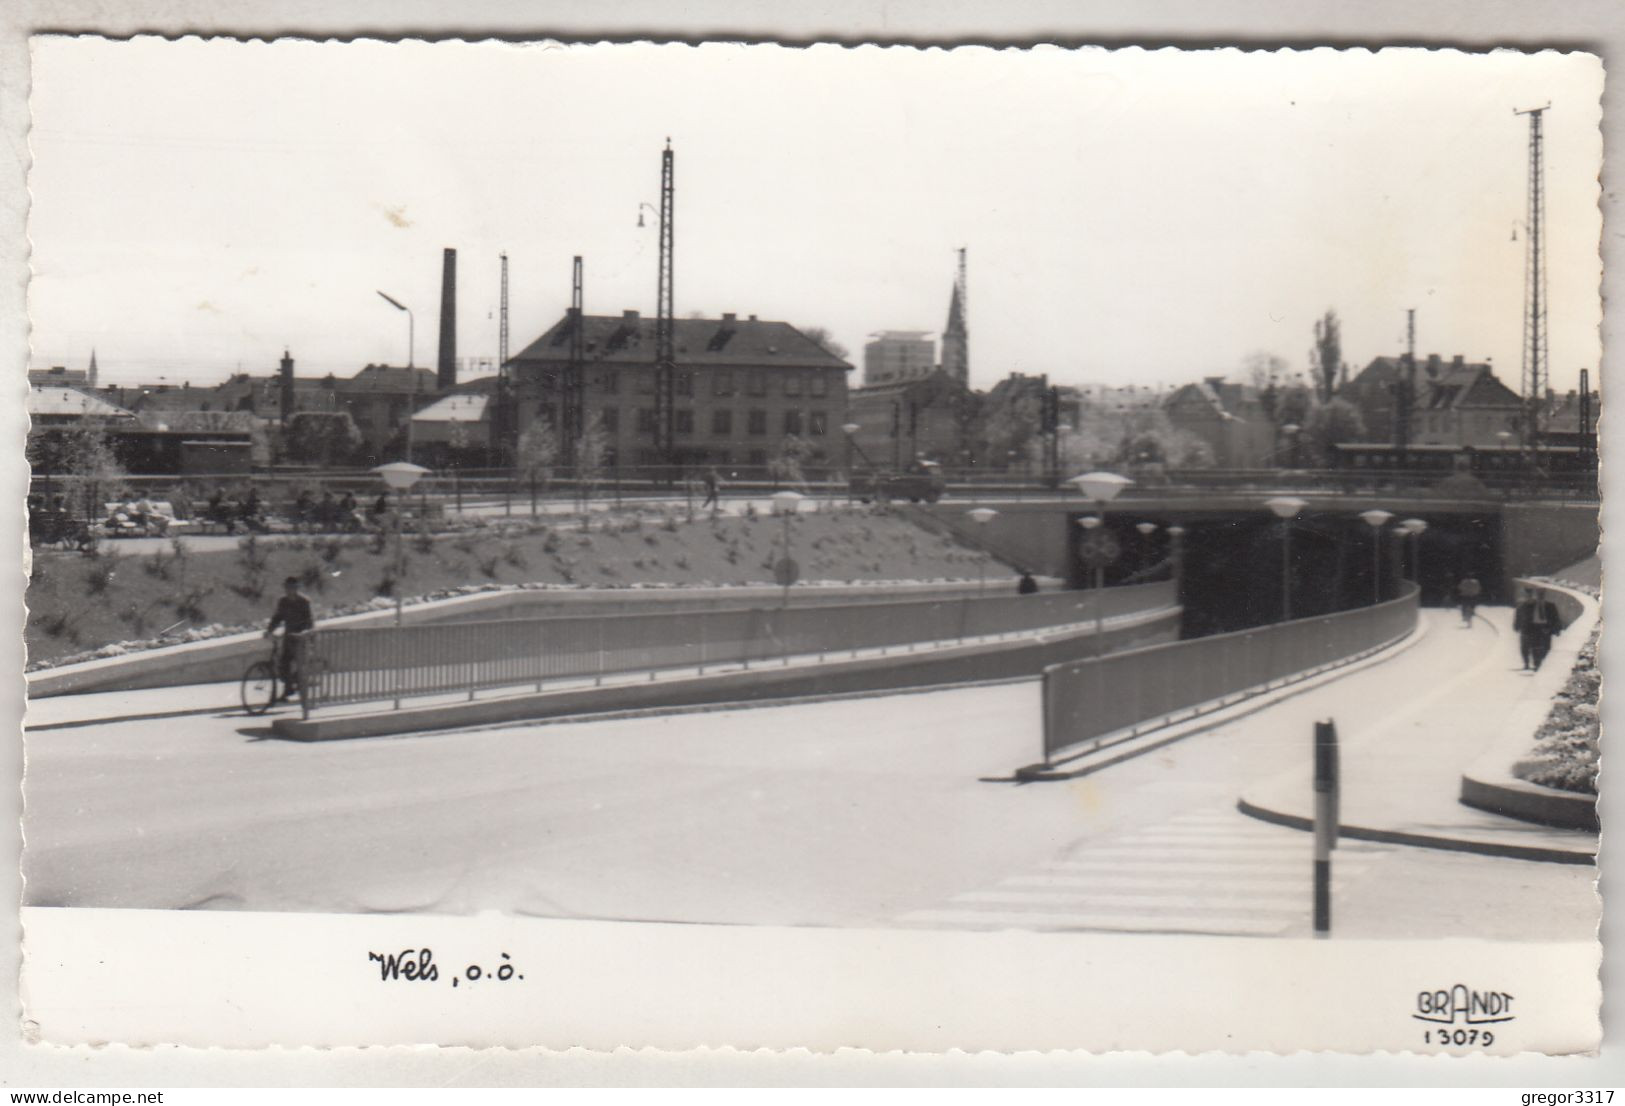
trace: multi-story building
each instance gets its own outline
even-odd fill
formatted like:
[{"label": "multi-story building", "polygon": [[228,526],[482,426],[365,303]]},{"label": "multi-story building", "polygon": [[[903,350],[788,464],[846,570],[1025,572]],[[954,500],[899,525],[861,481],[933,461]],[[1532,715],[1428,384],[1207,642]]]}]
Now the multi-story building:
[{"label": "multi-story building", "polygon": [[895,381],[853,390],[849,402],[851,423],[857,427],[852,436],[854,455],[849,464],[854,469],[868,466],[897,472],[916,459],[930,460],[956,468],[972,464],[979,397],[939,369],[922,378]]},{"label": "multi-story building", "polygon": [[[854,367],[811,340],[789,323],[728,314],[718,319],[673,319],[673,351],[675,356],[674,459],[680,465],[768,465],[791,453],[810,463],[838,463],[845,453],[841,427],[847,416],[847,375]],[[607,445],[606,465],[646,465],[666,463],[658,447],[655,384],[656,321],[627,310],[620,316],[566,315],[509,361],[515,411],[509,430],[516,440],[538,419],[562,433],[563,385],[571,360],[572,326],[581,326],[582,410],[587,424],[601,427]]]},{"label": "multi-story building", "polygon": [[[1446,362],[1436,353],[1416,362],[1414,395],[1411,410],[1409,440],[1411,444],[1495,447],[1504,444],[1501,433],[1518,434],[1523,408],[1522,399],[1496,377],[1489,363],[1468,363],[1459,355]],[[1395,440],[1396,401],[1408,375],[1404,357],[1379,356],[1338,391],[1338,397],[1347,400],[1360,410],[1368,441],[1391,442]]]},{"label": "multi-story building", "polygon": [[1213,451],[1214,463],[1221,468],[1250,468],[1267,466],[1277,461],[1277,430],[1257,389],[1248,385],[1227,382],[1223,376],[1207,376],[1203,381],[1178,387],[1163,402],[1163,410],[1173,428],[1191,433],[1205,440]]},{"label": "multi-story building", "polygon": [[905,331],[889,330],[877,333],[864,347],[864,386],[868,387],[924,379],[935,371],[936,347],[929,331]]}]

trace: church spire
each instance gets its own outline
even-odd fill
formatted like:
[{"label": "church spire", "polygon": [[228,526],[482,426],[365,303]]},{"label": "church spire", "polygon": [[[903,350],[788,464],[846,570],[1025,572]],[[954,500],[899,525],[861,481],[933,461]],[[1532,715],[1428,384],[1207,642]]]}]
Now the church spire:
[{"label": "church spire", "polygon": [[941,369],[948,376],[963,385],[968,385],[968,330],[966,316],[965,289],[965,250],[961,249],[959,253],[959,269],[951,297],[947,322],[942,335]]},{"label": "church spire", "polygon": [[87,373],[87,383],[89,387],[94,388],[97,386],[98,378],[98,370],[95,350],[93,346]]}]

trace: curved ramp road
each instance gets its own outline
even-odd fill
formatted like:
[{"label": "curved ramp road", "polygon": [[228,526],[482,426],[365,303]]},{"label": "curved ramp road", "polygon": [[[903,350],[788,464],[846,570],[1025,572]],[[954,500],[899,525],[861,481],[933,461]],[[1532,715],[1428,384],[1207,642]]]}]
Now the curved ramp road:
[{"label": "curved ramp road", "polygon": [[[1309,931],[1311,836],[1237,814],[1236,797],[1306,760],[1312,720],[1334,716],[1346,741],[1395,721],[1424,742],[1498,681],[1517,679],[1515,648],[1488,625],[1460,632],[1452,612],[1427,612],[1429,634],[1396,657],[1231,723],[1073,782],[1024,785],[989,781],[1035,759],[1040,715],[1037,682],[798,705],[306,745],[264,739],[261,723],[233,712],[219,687],[63,698],[37,703],[28,742],[26,896],[29,905],[323,911],[501,911],[545,916],[760,924],[1120,930],[1305,936]],[[1363,937],[1440,936],[1591,939],[1598,915],[1589,868],[1346,841],[1336,857],[1335,933]]]}]

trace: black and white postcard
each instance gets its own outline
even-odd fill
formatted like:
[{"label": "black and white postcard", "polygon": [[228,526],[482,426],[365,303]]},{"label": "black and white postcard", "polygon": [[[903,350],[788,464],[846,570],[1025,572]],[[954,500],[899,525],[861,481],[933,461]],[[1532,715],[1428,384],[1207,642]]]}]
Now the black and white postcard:
[{"label": "black and white postcard", "polygon": [[29,419],[22,1016],[40,1042],[240,1047],[393,1045],[1243,1053],[1576,1054],[1600,1046],[1599,747],[1602,60],[1579,50],[1059,48],[48,36],[31,40],[28,365],[10,391]]}]

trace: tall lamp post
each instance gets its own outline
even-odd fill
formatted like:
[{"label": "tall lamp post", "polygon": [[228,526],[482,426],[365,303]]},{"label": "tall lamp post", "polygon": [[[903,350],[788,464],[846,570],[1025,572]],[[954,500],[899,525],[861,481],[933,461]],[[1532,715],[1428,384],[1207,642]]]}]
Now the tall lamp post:
[{"label": "tall lamp post", "polygon": [[[1097,562],[1093,566],[1091,585],[1095,615],[1095,651],[1097,655],[1103,652],[1103,605],[1102,594],[1104,583],[1103,578],[1104,566]],[[1094,537],[1094,531],[1102,525],[1103,519],[1096,514],[1077,519],[1078,525],[1084,529],[1086,536],[1086,543]]]},{"label": "tall lamp post", "polygon": [[1401,530],[1405,537],[1410,539],[1411,549],[1411,580],[1419,585],[1420,579],[1419,543],[1421,534],[1428,528],[1428,523],[1424,520],[1417,518],[1413,518],[1402,521]]},{"label": "tall lamp post", "polygon": [[853,493],[852,489],[853,467],[853,453],[856,446],[855,435],[861,426],[854,422],[847,422],[840,427],[844,436],[846,457],[845,466],[847,470],[848,498],[848,503],[852,503]]},{"label": "tall lamp post", "polygon": [[1381,529],[1393,516],[1392,512],[1374,508],[1360,513],[1359,517],[1372,528],[1373,552],[1373,605],[1381,601]]},{"label": "tall lamp post", "polygon": [[786,490],[775,493],[771,497],[775,512],[783,518],[783,536],[784,554],[775,566],[775,575],[783,590],[783,605],[787,608],[790,588],[799,575],[799,568],[791,555],[791,519],[797,512],[800,503],[804,497],[801,493]]},{"label": "tall lamp post", "polygon": [[1292,620],[1291,589],[1291,534],[1292,522],[1308,503],[1297,497],[1275,497],[1264,503],[1282,523],[1282,622]]},{"label": "tall lamp post", "polygon": [[[1132,480],[1115,473],[1097,471],[1079,475],[1069,480],[1095,507],[1098,514],[1080,519],[1079,523],[1088,533],[1104,524],[1107,505],[1126,487],[1132,484]],[[1094,566],[1097,652],[1103,652],[1103,609],[1104,567],[1117,555],[1110,535],[1103,533],[1094,543],[1095,553],[1091,556]]]},{"label": "tall lamp post", "polygon": [[385,293],[378,290],[377,294],[387,302],[397,309],[406,313],[408,317],[409,329],[409,350],[408,369],[415,368],[415,326],[414,317],[411,309],[399,301]]},{"label": "tall lamp post", "polygon": [[429,470],[408,462],[396,462],[376,467],[372,471],[382,478],[387,488],[397,494],[394,524],[396,543],[395,598],[395,623],[398,628],[403,622],[402,608],[403,604],[402,585],[404,574],[404,542],[401,505],[407,494]]},{"label": "tall lamp post", "polygon": [[999,514],[993,508],[980,507],[969,510],[966,514],[978,525],[980,550],[979,565],[979,594],[985,593],[985,573],[988,556],[986,536],[988,524]]},{"label": "tall lamp post", "polygon": [[1170,551],[1171,575],[1176,587],[1176,602],[1178,597],[1177,591],[1182,581],[1182,558],[1183,552],[1182,541],[1187,531],[1183,526],[1173,525],[1167,528],[1167,533],[1170,540]]},{"label": "tall lamp post", "polygon": [[417,379],[415,371],[415,325],[413,313],[410,308],[382,291],[376,293],[394,307],[407,314],[409,326],[409,345],[408,370],[411,379],[412,397],[408,402],[405,442],[405,457],[407,462],[411,461],[413,453],[413,420],[417,388]]},{"label": "tall lamp post", "polygon": [[1286,463],[1286,468],[1297,468],[1298,436],[1301,430],[1299,425],[1292,423],[1286,423],[1280,429],[1285,439]]}]

